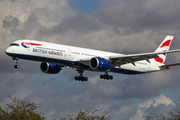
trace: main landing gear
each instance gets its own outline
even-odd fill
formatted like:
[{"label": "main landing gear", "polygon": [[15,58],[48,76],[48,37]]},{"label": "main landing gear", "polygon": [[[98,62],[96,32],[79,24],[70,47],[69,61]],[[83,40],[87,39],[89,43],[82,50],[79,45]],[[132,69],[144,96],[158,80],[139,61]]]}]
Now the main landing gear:
[{"label": "main landing gear", "polygon": [[101,80],[102,79],[113,80],[113,76],[112,75],[108,75],[107,71],[104,75],[100,75]]},{"label": "main landing gear", "polygon": [[[80,76],[75,76],[75,80],[77,81],[80,81],[85,82],[83,81],[88,81],[88,78],[83,76],[83,74],[84,70],[80,69],[79,69],[75,71],[79,71],[77,72],[80,73]],[[108,75],[108,71],[107,73],[106,71],[104,75],[100,75],[100,78],[103,79],[109,80],[113,80],[113,76],[112,75]]]},{"label": "main landing gear", "polygon": [[81,82],[88,81],[88,78],[83,76],[83,72],[85,72],[83,70],[79,70],[78,73],[80,73],[80,76],[75,76],[75,80],[78,81],[83,81]]},{"label": "main landing gear", "polygon": [[14,68],[17,69],[20,67],[18,63],[19,58],[16,57],[11,59],[15,60],[15,63]]}]

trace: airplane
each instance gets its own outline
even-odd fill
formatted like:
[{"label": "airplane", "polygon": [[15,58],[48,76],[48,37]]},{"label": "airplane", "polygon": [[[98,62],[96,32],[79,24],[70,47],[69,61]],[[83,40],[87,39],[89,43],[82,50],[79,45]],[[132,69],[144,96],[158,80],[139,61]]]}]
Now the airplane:
[{"label": "airplane", "polygon": [[83,71],[105,72],[105,74],[101,74],[100,77],[101,79],[112,80],[114,76],[107,74],[110,72],[126,74],[140,74],[159,71],[161,70],[170,69],[170,66],[180,65],[180,63],[167,65],[163,63],[165,62],[167,53],[180,52],[180,49],[173,50],[169,50],[171,44],[174,36],[169,35],[165,37],[165,38],[159,46],[154,52],[135,54],[127,54],[129,55],[103,51],[84,48],[52,43],[47,42],[32,40],[18,40],[10,44],[8,48],[4,52],[11,57],[15,62],[14,68],[19,68],[18,60],[21,59],[36,61],[41,62],[40,67],[41,71],[48,74],[55,74],[59,73],[62,69],[62,67],[72,68],[77,71],[81,75],[75,76],[75,80],[82,81],[88,81],[88,78],[83,76]]}]

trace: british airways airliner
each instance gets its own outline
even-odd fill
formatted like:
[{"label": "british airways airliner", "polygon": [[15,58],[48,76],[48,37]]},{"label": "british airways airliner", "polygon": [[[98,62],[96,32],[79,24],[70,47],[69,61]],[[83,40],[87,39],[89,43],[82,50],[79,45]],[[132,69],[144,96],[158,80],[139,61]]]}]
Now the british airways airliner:
[{"label": "british airways airliner", "polygon": [[83,72],[87,70],[90,71],[100,72],[104,72],[105,74],[100,75],[100,79],[112,80],[114,76],[107,74],[110,72],[126,74],[138,74],[158,71],[168,69],[172,66],[180,65],[180,63],[167,65],[164,64],[166,57],[167,53],[180,52],[180,49],[174,50],[169,50],[171,44],[173,39],[173,36],[168,35],[154,52],[135,54],[130,54],[128,55],[116,53],[102,51],[90,49],[71,46],[65,45],[46,42],[31,40],[18,40],[10,44],[8,48],[5,51],[6,54],[13,58],[15,62],[14,68],[19,68],[18,60],[21,59],[37,61],[41,62],[40,67],[41,71],[48,74],[56,74],[60,72],[62,67],[70,67],[77,71],[80,75],[75,77],[75,80],[82,81],[88,81],[88,78],[83,76]]}]

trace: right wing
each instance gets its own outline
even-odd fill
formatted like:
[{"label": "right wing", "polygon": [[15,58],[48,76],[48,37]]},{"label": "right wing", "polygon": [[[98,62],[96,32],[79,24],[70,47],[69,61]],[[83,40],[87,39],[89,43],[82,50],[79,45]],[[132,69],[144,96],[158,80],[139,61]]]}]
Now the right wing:
[{"label": "right wing", "polygon": [[113,65],[113,66],[126,64],[128,63],[132,63],[134,66],[135,64],[134,62],[138,61],[145,60],[148,62],[150,62],[149,59],[160,57],[157,55],[161,54],[172,53],[176,52],[180,52],[180,49],[176,49],[178,50],[173,50],[161,52],[157,52],[145,53],[138,54],[124,55],[120,55],[110,56],[110,60]]},{"label": "right wing", "polygon": [[[107,57],[106,55],[105,59],[109,58],[109,61],[110,59],[112,66],[110,67],[113,67],[129,63],[132,63],[134,66],[135,64],[134,62],[138,61],[145,60],[148,62],[150,62],[149,59],[160,57],[157,55],[161,54],[172,53],[176,52],[180,52],[180,49],[176,49],[178,50],[173,50],[161,52],[158,52],[154,53],[156,52],[146,53],[137,54],[123,55],[116,55]],[[84,58],[78,59],[75,61],[83,64],[88,65],[89,65],[89,63],[92,57],[88,57]]]}]

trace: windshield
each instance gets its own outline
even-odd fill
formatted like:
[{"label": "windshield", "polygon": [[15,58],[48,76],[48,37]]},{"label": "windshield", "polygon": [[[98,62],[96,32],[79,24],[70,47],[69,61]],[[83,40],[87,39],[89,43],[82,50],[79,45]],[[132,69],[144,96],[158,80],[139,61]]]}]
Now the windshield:
[{"label": "windshield", "polygon": [[19,46],[19,44],[17,43],[11,43],[10,46]]}]

